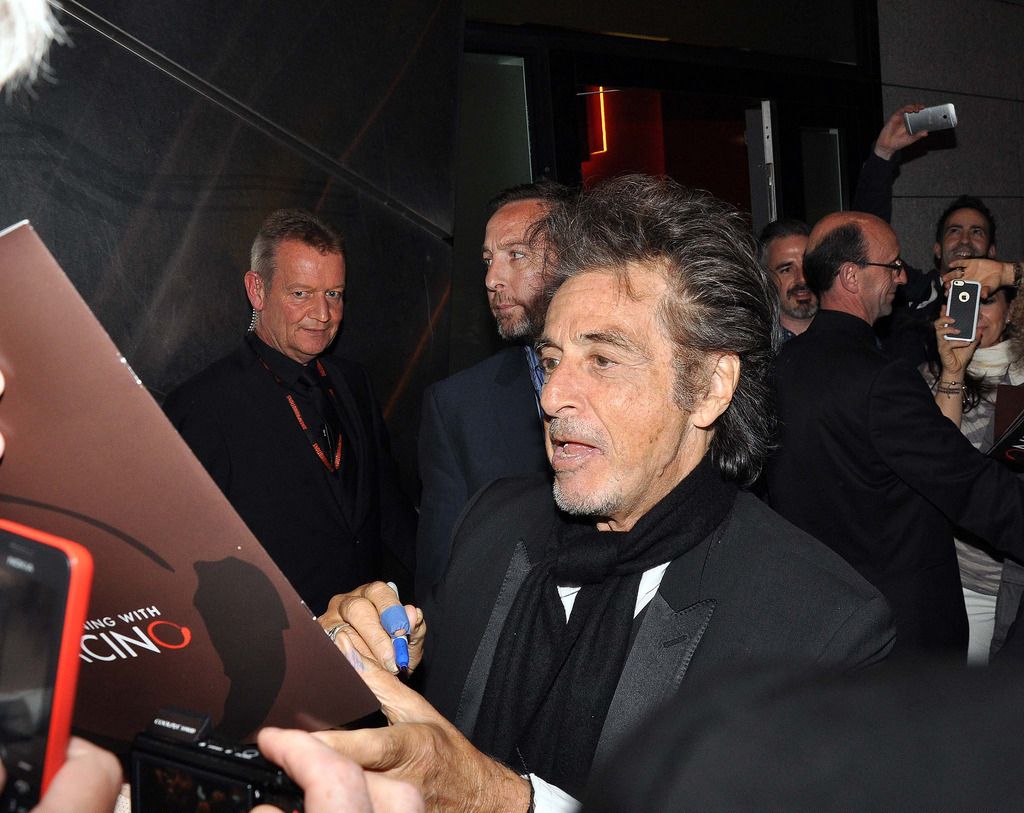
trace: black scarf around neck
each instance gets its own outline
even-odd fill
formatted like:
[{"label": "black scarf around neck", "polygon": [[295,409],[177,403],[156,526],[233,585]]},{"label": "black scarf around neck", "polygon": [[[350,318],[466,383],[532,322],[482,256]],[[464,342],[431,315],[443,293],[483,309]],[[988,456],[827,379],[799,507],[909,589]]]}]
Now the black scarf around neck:
[{"label": "black scarf around neck", "polygon": [[[535,774],[579,798],[587,779],[604,721],[627,656],[640,578],[645,570],[674,560],[698,544],[725,520],[735,500],[737,487],[723,480],[707,457],[628,532],[600,532],[589,522],[560,514],[544,557],[526,576],[502,629],[473,737],[474,745],[522,772]],[[581,585],[567,624],[557,585]]]}]

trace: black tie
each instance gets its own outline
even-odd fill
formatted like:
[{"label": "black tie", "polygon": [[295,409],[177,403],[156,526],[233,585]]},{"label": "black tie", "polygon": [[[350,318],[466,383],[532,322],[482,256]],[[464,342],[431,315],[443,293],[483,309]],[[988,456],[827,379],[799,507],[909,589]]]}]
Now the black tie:
[{"label": "black tie", "polygon": [[323,452],[329,459],[333,458],[341,432],[340,420],[326,389],[326,384],[321,376],[307,369],[300,374],[299,380],[307,390],[306,394],[316,410],[319,419],[318,434],[323,440]]}]

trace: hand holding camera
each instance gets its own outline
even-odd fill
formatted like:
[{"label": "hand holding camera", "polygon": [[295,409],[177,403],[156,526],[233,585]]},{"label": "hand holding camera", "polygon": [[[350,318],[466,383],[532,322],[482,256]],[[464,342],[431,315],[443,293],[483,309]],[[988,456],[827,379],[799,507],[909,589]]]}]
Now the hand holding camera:
[{"label": "hand holding camera", "polygon": [[[425,810],[424,800],[413,786],[363,769],[312,735],[302,731],[267,728],[259,733],[258,744],[265,756],[281,766],[305,792],[305,813],[334,813],[342,803],[354,810],[369,810],[378,813],[400,812],[417,813]],[[275,807],[261,806],[254,809],[252,813],[279,813]]]}]

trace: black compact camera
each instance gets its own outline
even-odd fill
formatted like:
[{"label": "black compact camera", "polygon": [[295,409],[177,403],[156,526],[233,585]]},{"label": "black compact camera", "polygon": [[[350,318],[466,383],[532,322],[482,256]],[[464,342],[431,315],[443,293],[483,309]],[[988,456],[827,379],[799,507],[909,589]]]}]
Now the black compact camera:
[{"label": "black compact camera", "polygon": [[255,745],[240,745],[219,741],[211,737],[212,727],[208,716],[169,707],[160,711],[146,731],[136,736],[131,752],[130,765],[131,800],[133,813],[248,813],[257,804],[272,804],[289,813],[303,813],[303,792],[282,770],[262,757]]}]

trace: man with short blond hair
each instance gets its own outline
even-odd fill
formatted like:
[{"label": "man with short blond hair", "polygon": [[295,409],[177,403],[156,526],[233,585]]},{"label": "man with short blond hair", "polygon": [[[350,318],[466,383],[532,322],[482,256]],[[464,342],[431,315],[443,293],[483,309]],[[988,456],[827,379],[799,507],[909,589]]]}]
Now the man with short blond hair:
[{"label": "man with short blond hair", "polygon": [[367,372],[358,364],[328,353],[342,323],[347,275],[343,241],[331,227],[309,212],[286,208],[268,216],[253,242],[250,267],[243,281],[254,314],[250,333],[236,350],[186,382],[167,398],[165,411],[219,487],[310,608],[319,613],[342,584],[351,586],[384,576],[409,584],[412,567],[411,539],[416,525],[413,510],[401,491],[385,427]]}]

